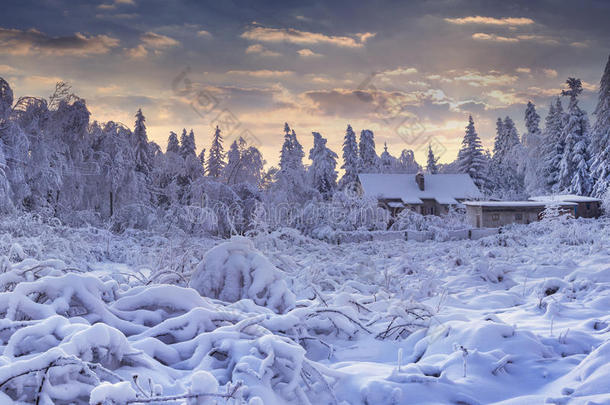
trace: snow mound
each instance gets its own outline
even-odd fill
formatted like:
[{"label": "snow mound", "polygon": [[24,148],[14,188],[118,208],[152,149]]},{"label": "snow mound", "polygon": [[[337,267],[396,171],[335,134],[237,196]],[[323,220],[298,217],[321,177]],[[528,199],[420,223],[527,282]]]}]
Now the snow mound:
[{"label": "snow mound", "polygon": [[236,302],[242,299],[252,299],[257,305],[267,307],[278,313],[282,313],[294,306],[295,296],[288,288],[284,279],[284,273],[273,265],[261,252],[256,249],[251,241],[244,237],[234,237],[229,241],[221,244],[209,250],[197,267],[188,285],[204,296],[228,302]]}]

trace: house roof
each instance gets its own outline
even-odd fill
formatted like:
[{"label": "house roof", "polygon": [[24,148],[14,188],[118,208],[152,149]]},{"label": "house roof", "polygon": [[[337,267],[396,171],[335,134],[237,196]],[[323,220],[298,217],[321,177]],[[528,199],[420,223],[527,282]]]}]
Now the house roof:
[{"label": "house roof", "polygon": [[530,200],[534,201],[545,202],[572,202],[576,203],[597,202],[601,202],[601,199],[596,198],[592,197],[582,196],[570,194],[565,194],[561,195],[556,195],[538,196],[530,197]]},{"label": "house roof", "polygon": [[364,191],[365,196],[380,199],[389,199],[400,200],[405,204],[422,204],[422,199],[433,199],[442,204],[458,204],[457,199],[475,199],[483,196],[468,174],[424,174],[424,190],[420,190],[415,180],[415,174],[359,174],[360,183]]},{"label": "house roof", "polygon": [[[526,208],[544,208],[548,205],[550,205],[549,202],[527,201],[464,201],[463,204],[470,206],[488,207],[505,208],[515,208],[519,207]],[[570,202],[561,201],[561,206],[576,206],[576,203]]]}]

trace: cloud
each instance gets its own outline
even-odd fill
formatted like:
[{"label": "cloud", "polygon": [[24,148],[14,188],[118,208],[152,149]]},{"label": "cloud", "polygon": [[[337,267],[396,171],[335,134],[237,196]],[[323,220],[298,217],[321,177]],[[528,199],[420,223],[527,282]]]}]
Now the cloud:
[{"label": "cloud", "polygon": [[199,37],[211,38],[212,36],[212,35],[209,31],[205,30],[199,30],[196,35]]},{"label": "cloud", "polygon": [[322,54],[316,53],[313,51],[309,49],[305,48],[306,49],[301,49],[297,51],[298,55],[305,58],[318,57],[324,56]]},{"label": "cloud", "polygon": [[7,74],[16,73],[17,71],[17,69],[5,64],[0,64],[0,74]]},{"label": "cloud", "polygon": [[476,71],[468,71],[458,76],[454,76],[452,80],[457,81],[465,82],[474,87],[495,86],[507,85],[513,83],[519,78],[516,76],[509,75],[496,72],[490,72],[486,74]]},{"label": "cloud", "polygon": [[281,55],[280,53],[272,51],[266,48],[260,44],[255,44],[248,46],[245,51],[246,54],[257,54],[263,56],[276,57]]},{"label": "cloud", "polygon": [[515,69],[516,72],[522,74],[527,74],[531,73],[531,69],[526,67],[519,67]]},{"label": "cloud", "polygon": [[26,55],[34,53],[42,53],[48,55],[56,55],[85,56],[108,53],[113,48],[117,47],[120,42],[118,39],[105,35],[100,35],[88,36],[78,33],[68,36],[64,36],[52,37],[35,29],[25,30],[0,28],[0,53],[19,55]]},{"label": "cloud", "polygon": [[480,33],[475,33],[471,35],[473,39],[481,41],[487,41],[505,43],[515,43],[519,42],[519,39],[511,37],[507,37],[494,34]]},{"label": "cloud", "polygon": [[387,76],[395,76],[406,75],[410,75],[414,74],[418,72],[416,68],[410,67],[398,67],[398,68],[381,72],[380,75]]},{"label": "cloud", "polygon": [[144,45],[141,44],[135,47],[136,48],[127,49],[126,52],[129,57],[133,59],[141,59],[145,58],[148,54],[148,52]]},{"label": "cloud", "polygon": [[149,31],[141,35],[140,38],[144,45],[150,48],[155,49],[163,49],[173,47],[179,45],[179,42],[174,39],[164,35],[154,33]]},{"label": "cloud", "polygon": [[483,41],[487,41],[503,43],[517,43],[523,41],[535,42],[548,45],[559,45],[560,41],[556,39],[549,36],[544,35],[530,34],[523,34],[512,37],[507,36],[503,36],[495,34],[481,33],[476,33],[472,35],[472,39]]},{"label": "cloud", "polygon": [[284,77],[292,75],[295,72],[289,71],[281,71],[269,70],[263,69],[265,70],[232,70],[227,72],[227,74],[246,76],[257,77],[261,78]]},{"label": "cloud", "polygon": [[507,17],[499,18],[479,16],[466,16],[468,17],[456,18],[445,18],[444,20],[447,22],[458,25],[469,25],[473,24],[480,25],[509,26],[517,26],[530,25],[535,23],[533,19],[522,17]]},{"label": "cloud", "polygon": [[550,69],[542,69],[543,74],[548,77],[550,78],[554,78],[558,77],[558,73],[556,70],[552,69],[548,68]]},{"label": "cloud", "polygon": [[97,6],[98,9],[103,10],[112,10],[117,8],[118,6],[125,5],[135,6],[135,1],[133,0],[114,0],[114,2],[112,3],[103,3]]},{"label": "cloud", "polygon": [[318,33],[303,31],[291,28],[286,28],[278,29],[259,26],[255,26],[241,34],[241,38],[254,41],[267,42],[285,42],[300,45],[328,44],[340,47],[353,48],[359,48],[363,46],[368,39],[372,38],[376,34],[368,32],[356,34],[352,36],[334,36]]},{"label": "cloud", "polygon": [[522,34],[524,35],[519,35],[518,34],[517,39],[523,41],[531,41],[549,45],[559,45],[560,43],[558,40],[548,36],[542,35],[526,34]]}]

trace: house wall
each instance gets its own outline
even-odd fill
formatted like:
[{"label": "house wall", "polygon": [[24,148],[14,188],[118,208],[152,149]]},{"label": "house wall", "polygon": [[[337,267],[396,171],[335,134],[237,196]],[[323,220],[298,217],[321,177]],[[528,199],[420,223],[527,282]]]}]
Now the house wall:
[{"label": "house wall", "polygon": [[576,209],[576,217],[593,218],[598,218],[601,214],[601,204],[598,202],[578,202]]},{"label": "house wall", "polygon": [[444,206],[438,203],[433,199],[422,199],[423,204],[420,205],[420,213],[424,215],[439,215],[447,212]]},{"label": "house wall", "polygon": [[544,209],[541,207],[512,207],[508,208],[494,207],[482,207],[482,227],[498,227],[514,223],[519,224],[528,224],[539,220],[539,215]]},{"label": "house wall", "polygon": [[543,211],[543,207],[494,207],[466,206],[468,221],[473,228],[495,228],[514,223],[523,224],[527,224],[539,220],[539,214]]},{"label": "house wall", "polygon": [[482,207],[476,206],[466,206],[466,213],[469,224],[474,228],[478,228],[482,227]]}]

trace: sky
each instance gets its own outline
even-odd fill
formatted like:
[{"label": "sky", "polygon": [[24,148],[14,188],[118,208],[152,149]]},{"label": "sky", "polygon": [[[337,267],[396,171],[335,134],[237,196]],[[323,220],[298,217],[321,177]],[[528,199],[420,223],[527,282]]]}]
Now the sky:
[{"label": "sky", "polygon": [[9,82],[16,96],[49,96],[60,79],[71,84],[75,93],[85,99],[94,119],[102,121],[114,120],[133,128],[135,111],[140,107],[146,117],[149,137],[164,148],[170,131],[194,128],[198,150],[209,147],[214,126],[219,125],[225,136],[225,146],[240,136],[261,149],[268,165],[277,164],[286,121],[296,132],[307,153],[312,143],[312,131],[320,132],[339,156],[347,123],[358,133],[363,129],[374,130],[378,154],[386,142],[389,153],[398,156],[403,149],[414,149],[418,161],[424,165],[428,145],[432,145],[442,163],[455,160],[470,113],[485,147],[492,149],[496,118],[510,115],[522,132],[525,103],[534,102],[543,118],[552,99],[559,95],[568,76],[583,79],[582,105],[592,113],[598,84],[610,50],[610,2],[602,0],[564,1],[484,1],[448,0],[412,1],[313,1],[77,0],[3,0],[0,21],[0,76]]}]

